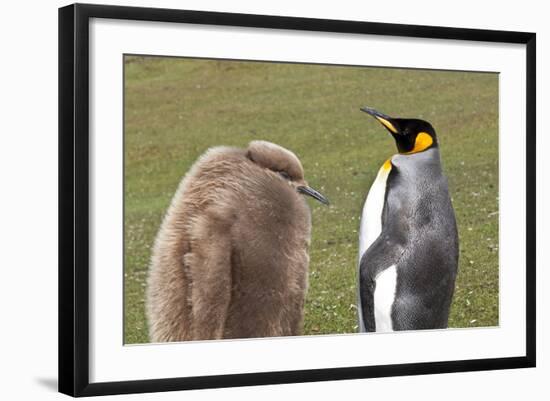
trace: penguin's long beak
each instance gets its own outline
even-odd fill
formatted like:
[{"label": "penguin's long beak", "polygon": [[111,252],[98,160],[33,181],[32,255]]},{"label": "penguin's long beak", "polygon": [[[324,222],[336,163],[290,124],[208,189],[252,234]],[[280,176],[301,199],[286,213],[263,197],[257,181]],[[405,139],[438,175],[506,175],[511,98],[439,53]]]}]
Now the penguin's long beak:
[{"label": "penguin's long beak", "polygon": [[362,111],[367,113],[375,118],[393,134],[401,134],[399,126],[395,120],[388,116],[372,108],[366,106],[359,109]]},{"label": "penguin's long beak", "polygon": [[312,197],[317,200],[326,205],[329,205],[329,202],[327,198],[323,195],[314,189],[308,186],[297,186],[297,191],[301,193]]}]

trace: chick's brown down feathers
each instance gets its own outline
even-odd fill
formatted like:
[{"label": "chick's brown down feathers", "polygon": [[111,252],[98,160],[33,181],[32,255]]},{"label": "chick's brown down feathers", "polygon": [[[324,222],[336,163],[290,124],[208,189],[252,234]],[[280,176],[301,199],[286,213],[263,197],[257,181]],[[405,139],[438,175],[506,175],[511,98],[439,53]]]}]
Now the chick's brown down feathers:
[{"label": "chick's brown down feathers", "polygon": [[[222,147],[212,148],[201,156],[181,182],[161,225],[154,246],[148,279],[147,306],[150,340],[156,342],[295,335],[301,333],[304,301],[307,289],[308,251],[311,227],[310,212],[305,200],[296,190],[296,185],[305,183],[301,164],[292,152],[268,142],[254,141],[245,149]],[[282,177],[281,172],[285,172],[287,179]]]}]

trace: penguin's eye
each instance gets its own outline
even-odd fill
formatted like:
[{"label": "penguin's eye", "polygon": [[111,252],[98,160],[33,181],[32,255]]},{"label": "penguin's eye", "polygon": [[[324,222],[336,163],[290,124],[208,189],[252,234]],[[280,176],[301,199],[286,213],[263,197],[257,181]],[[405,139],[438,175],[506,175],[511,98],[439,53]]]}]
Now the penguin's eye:
[{"label": "penguin's eye", "polygon": [[286,180],[290,180],[291,178],[287,172],[283,171],[278,171],[279,175],[284,179]]}]

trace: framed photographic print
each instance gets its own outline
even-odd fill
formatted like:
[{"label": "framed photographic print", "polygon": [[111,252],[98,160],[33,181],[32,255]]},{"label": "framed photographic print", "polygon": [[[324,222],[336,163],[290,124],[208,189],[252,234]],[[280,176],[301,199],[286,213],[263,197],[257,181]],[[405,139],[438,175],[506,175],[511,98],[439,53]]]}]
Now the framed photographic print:
[{"label": "framed photographic print", "polygon": [[84,396],[530,367],[535,366],[535,38],[532,33],[162,9],[76,4],[59,9],[59,391],[74,396]]}]

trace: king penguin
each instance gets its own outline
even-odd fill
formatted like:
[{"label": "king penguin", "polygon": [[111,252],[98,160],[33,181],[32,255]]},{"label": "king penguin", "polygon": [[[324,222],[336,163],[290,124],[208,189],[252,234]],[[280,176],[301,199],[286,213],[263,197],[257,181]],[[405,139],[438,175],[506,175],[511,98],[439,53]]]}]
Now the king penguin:
[{"label": "king penguin", "polygon": [[358,302],[359,328],[361,332],[389,332],[393,331],[446,328],[457,275],[459,247],[456,220],[449,194],[447,180],[442,171],[438,141],[435,130],[429,122],[418,119],[392,118],[369,107],[360,109],[373,117],[385,127],[394,138],[398,152],[383,163],[369,192],[361,215],[358,273]]},{"label": "king penguin", "polygon": [[311,213],[303,195],[309,196],[327,205],[329,200],[308,185],[301,162],[293,152],[274,143],[263,141],[252,141],[247,148],[219,147],[211,148],[199,158],[182,180],[158,232],[153,249],[148,279],[146,307],[151,342],[159,342],[300,335],[302,329],[305,298],[308,285],[309,248],[311,229]]}]

